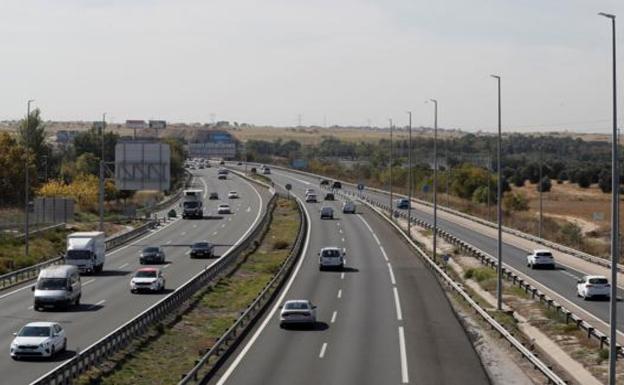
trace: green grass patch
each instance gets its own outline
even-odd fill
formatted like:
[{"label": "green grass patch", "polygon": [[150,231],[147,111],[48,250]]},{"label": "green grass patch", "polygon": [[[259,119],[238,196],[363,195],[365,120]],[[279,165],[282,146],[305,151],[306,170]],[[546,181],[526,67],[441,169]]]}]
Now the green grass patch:
[{"label": "green grass patch", "polygon": [[246,257],[234,272],[203,293],[189,310],[178,318],[170,327],[159,330],[154,328],[151,336],[128,351],[108,361],[101,366],[90,370],[79,379],[78,384],[129,385],[176,384],[181,376],[193,367],[196,359],[200,358],[234,322],[240,314],[254,299],[279,269],[280,265],[288,255],[290,248],[274,248],[276,241],[285,241],[290,245],[294,243],[299,227],[299,216],[294,202],[279,198],[269,229],[258,248],[251,254]]},{"label": "green grass patch", "polygon": [[464,276],[465,279],[472,279],[480,283],[486,280],[492,279],[496,279],[496,272],[488,267],[481,267],[477,268],[471,268],[465,271]]},{"label": "green grass patch", "polygon": [[56,256],[64,250],[66,245],[65,237],[71,231],[64,229],[54,229],[45,232],[37,233],[31,237],[29,244],[29,257],[24,256],[24,243],[23,239],[18,239],[10,235],[4,235],[0,236],[0,275],[10,271],[30,266]]}]

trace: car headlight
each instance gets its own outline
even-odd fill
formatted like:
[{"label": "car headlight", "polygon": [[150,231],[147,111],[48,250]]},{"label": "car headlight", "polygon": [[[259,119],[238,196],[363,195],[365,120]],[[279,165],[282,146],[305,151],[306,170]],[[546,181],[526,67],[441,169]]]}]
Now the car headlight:
[{"label": "car headlight", "polygon": [[45,342],[40,343],[39,347],[44,348],[46,348],[48,346],[48,342],[47,341],[43,341]]},{"label": "car headlight", "polygon": [[13,349],[17,348],[18,344],[15,342],[11,342],[11,346],[10,344],[11,349]]}]

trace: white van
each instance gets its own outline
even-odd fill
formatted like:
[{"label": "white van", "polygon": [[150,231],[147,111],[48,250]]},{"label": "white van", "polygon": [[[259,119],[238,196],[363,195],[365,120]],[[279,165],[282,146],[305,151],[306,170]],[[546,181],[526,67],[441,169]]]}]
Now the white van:
[{"label": "white van", "polygon": [[66,308],[71,305],[79,305],[81,296],[81,282],[78,267],[71,265],[57,265],[48,267],[40,271],[36,284],[32,288],[34,295],[34,310],[37,311],[43,308],[52,308],[59,307]]}]

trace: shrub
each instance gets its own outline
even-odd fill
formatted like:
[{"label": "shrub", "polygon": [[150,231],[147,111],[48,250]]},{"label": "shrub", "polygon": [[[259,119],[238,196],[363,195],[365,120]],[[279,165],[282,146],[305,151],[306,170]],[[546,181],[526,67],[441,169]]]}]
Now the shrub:
[{"label": "shrub", "polygon": [[284,240],[276,240],[273,244],[273,249],[278,250],[286,249],[289,245],[289,242],[288,242]]}]

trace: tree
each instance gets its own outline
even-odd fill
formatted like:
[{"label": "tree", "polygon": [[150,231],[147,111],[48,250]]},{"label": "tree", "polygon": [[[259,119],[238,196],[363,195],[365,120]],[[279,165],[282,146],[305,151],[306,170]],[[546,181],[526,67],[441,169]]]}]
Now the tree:
[{"label": "tree", "polygon": [[25,165],[28,164],[30,180],[32,185],[36,179],[34,157],[31,152],[26,150],[26,148],[18,144],[17,141],[6,132],[0,132],[0,201],[2,205],[24,203],[24,177]]},{"label": "tree", "polygon": [[557,177],[559,181],[565,181],[569,179],[568,174],[565,170],[561,170],[563,171],[559,172],[558,177]]},{"label": "tree", "polygon": [[186,154],[184,150],[184,145],[182,139],[178,138],[163,138],[163,143],[170,145],[170,168],[171,180],[172,188],[183,180],[185,175],[184,164],[186,158]]},{"label": "tree", "polygon": [[528,199],[527,199],[525,194],[521,192],[517,192],[515,193],[505,194],[503,201],[503,205],[506,211],[510,212],[513,211],[525,211],[529,209],[528,203]]},{"label": "tree", "polygon": [[552,184],[550,179],[548,176],[544,176],[539,184],[536,187],[538,192],[539,191],[544,192],[548,192],[551,190]]},{"label": "tree", "polygon": [[89,153],[83,153],[76,159],[75,164],[74,175],[88,174],[99,175],[99,158],[94,155],[95,154]]},{"label": "tree", "polygon": [[41,171],[42,157],[46,156],[50,153],[50,149],[45,140],[46,140],[45,124],[43,122],[39,109],[32,110],[27,120],[26,117],[19,121],[18,126],[18,142],[21,146],[29,149],[34,159],[37,170]]},{"label": "tree", "polygon": [[607,170],[602,170],[599,175],[599,179],[598,184],[600,188],[603,193],[610,193],[612,190],[612,182],[611,171]]},{"label": "tree", "polygon": [[590,187],[592,180],[590,173],[586,170],[580,170],[577,174],[576,178],[578,185],[582,188],[586,188]]}]

